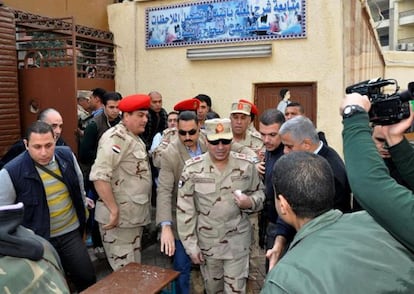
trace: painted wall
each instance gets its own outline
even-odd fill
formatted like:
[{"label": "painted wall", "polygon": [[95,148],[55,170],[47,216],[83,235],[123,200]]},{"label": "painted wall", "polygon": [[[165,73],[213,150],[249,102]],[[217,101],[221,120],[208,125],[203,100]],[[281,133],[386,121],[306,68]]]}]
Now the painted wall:
[{"label": "painted wall", "polygon": [[386,78],[392,78],[397,80],[401,91],[406,90],[408,83],[414,81],[414,52],[389,51],[384,52],[384,56],[386,63],[386,75],[385,73]]},{"label": "painted wall", "polygon": [[106,6],[115,2],[112,0],[87,0],[89,1],[81,0],[38,0],[34,1],[30,0],[3,0],[4,5],[20,10],[39,15],[58,18],[61,17],[66,17],[75,16],[75,20],[76,24],[95,28],[103,30],[108,30],[108,19]]},{"label": "painted wall", "polygon": [[240,98],[253,99],[254,83],[301,82],[316,82],[318,99],[317,112],[318,129],[325,131],[329,142],[341,153],[342,148],[341,130],[341,120],[338,111],[344,88],[343,81],[342,1],[307,1],[307,39],[278,40],[263,42],[273,44],[273,53],[270,58],[191,61],[186,58],[186,47],[145,50],[145,8],[169,5],[178,3],[173,1],[125,2],[108,6],[109,26],[115,37],[114,42],[117,47],[116,89],[124,95],[141,92],[146,93],[155,89],[162,93],[164,98],[164,107],[169,111],[178,100],[192,97],[200,93],[206,93],[212,97],[214,110],[222,116],[227,116],[232,102]]}]

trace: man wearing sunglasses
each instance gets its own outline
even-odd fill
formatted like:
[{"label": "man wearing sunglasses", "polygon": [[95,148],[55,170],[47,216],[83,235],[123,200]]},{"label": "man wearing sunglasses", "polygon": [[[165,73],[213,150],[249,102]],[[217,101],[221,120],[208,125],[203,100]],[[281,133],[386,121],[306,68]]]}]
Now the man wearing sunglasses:
[{"label": "man wearing sunglasses", "polygon": [[248,216],[250,212],[262,210],[264,200],[263,185],[256,170],[254,162],[247,155],[231,152],[233,136],[230,119],[213,119],[205,121],[205,131],[207,142],[207,153],[193,158],[186,163],[178,185],[177,214],[177,220],[178,232],[186,251],[194,264],[200,264],[201,271],[204,278],[206,293],[245,293],[249,266],[249,247],[251,243],[251,228]]}]

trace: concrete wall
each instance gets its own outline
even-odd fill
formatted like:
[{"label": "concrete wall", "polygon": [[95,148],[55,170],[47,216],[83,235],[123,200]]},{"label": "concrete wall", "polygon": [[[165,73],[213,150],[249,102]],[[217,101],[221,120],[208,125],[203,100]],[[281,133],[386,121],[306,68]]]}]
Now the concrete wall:
[{"label": "concrete wall", "polygon": [[106,5],[114,3],[114,0],[38,0],[3,0],[2,2],[7,6],[12,8],[39,15],[58,18],[75,16],[76,24],[95,28],[103,30],[108,30],[107,14]]},{"label": "concrete wall", "polygon": [[386,63],[386,71],[385,78],[393,78],[397,80],[401,90],[407,90],[407,84],[414,81],[414,52],[389,51],[384,52],[384,56]]},{"label": "concrete wall", "polygon": [[222,116],[227,116],[233,101],[240,98],[253,99],[254,83],[302,82],[316,82],[318,99],[317,112],[318,128],[325,132],[331,145],[341,152],[342,148],[341,133],[341,121],[338,110],[340,101],[343,96],[343,64],[342,1],[311,1],[307,0],[307,39],[299,39],[266,41],[273,44],[273,53],[271,58],[218,60],[208,61],[191,61],[186,58],[186,47],[145,50],[145,8],[169,5],[178,3],[173,1],[145,1],[127,2],[108,6],[109,26],[114,35],[117,54],[116,89],[124,95],[141,92],[146,93],[155,89],[162,93],[164,98],[164,107],[169,111],[178,100],[192,97],[200,93],[206,93],[212,97],[214,110]]}]

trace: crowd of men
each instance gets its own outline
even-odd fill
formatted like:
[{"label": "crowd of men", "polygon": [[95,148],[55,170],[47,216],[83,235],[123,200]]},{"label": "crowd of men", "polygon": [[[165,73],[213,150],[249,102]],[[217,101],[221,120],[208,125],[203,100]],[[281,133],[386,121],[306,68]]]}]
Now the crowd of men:
[{"label": "crowd of men", "polygon": [[[160,229],[160,252],[173,258],[173,268],[180,272],[176,285],[178,293],[192,293],[191,280],[197,267],[201,273],[205,293],[247,293],[247,281],[258,279],[261,247],[266,249],[266,279],[262,293],[378,293],[387,292],[414,293],[414,164],[414,150],[404,136],[405,130],[411,126],[414,115],[394,125],[370,127],[368,114],[370,103],[367,97],[356,94],[347,95],[342,103],[344,150],[345,163],[307,116],[304,109],[285,88],[280,92],[282,99],[277,107],[260,111],[252,102],[242,99],[233,102],[227,115],[222,118],[212,110],[212,99],[205,94],[179,101],[169,113],[162,106],[162,96],[158,91],[127,96],[97,88],[78,92],[78,141],[77,158],[61,137],[63,119],[56,109],[45,109],[28,129],[25,137],[17,142],[0,161],[0,269],[4,269],[12,262],[19,266],[20,276],[27,274],[37,266],[47,275],[21,286],[33,292],[58,287],[64,293],[84,290],[96,282],[96,275],[84,240],[89,235],[97,258],[106,258],[114,272],[131,262],[140,262],[144,227],[151,222],[151,205],[156,207],[156,223]],[[1,276],[0,289],[16,289],[17,279],[8,273],[5,279]],[[44,260],[54,264],[53,271],[42,270],[48,265]],[[259,129],[254,128],[253,119],[259,116]]]}]

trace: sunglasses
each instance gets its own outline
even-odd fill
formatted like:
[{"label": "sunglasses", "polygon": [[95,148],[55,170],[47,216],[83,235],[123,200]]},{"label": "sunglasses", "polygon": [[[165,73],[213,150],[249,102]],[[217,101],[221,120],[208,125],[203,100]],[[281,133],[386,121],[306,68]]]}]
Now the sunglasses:
[{"label": "sunglasses", "polygon": [[190,135],[195,135],[197,131],[197,129],[192,129],[188,131],[182,130],[180,130],[182,129],[178,130],[179,135],[186,136],[187,134]]},{"label": "sunglasses", "polygon": [[219,139],[217,140],[209,141],[208,140],[209,144],[213,145],[217,145],[221,142],[224,145],[229,145],[232,141],[232,139]]}]

